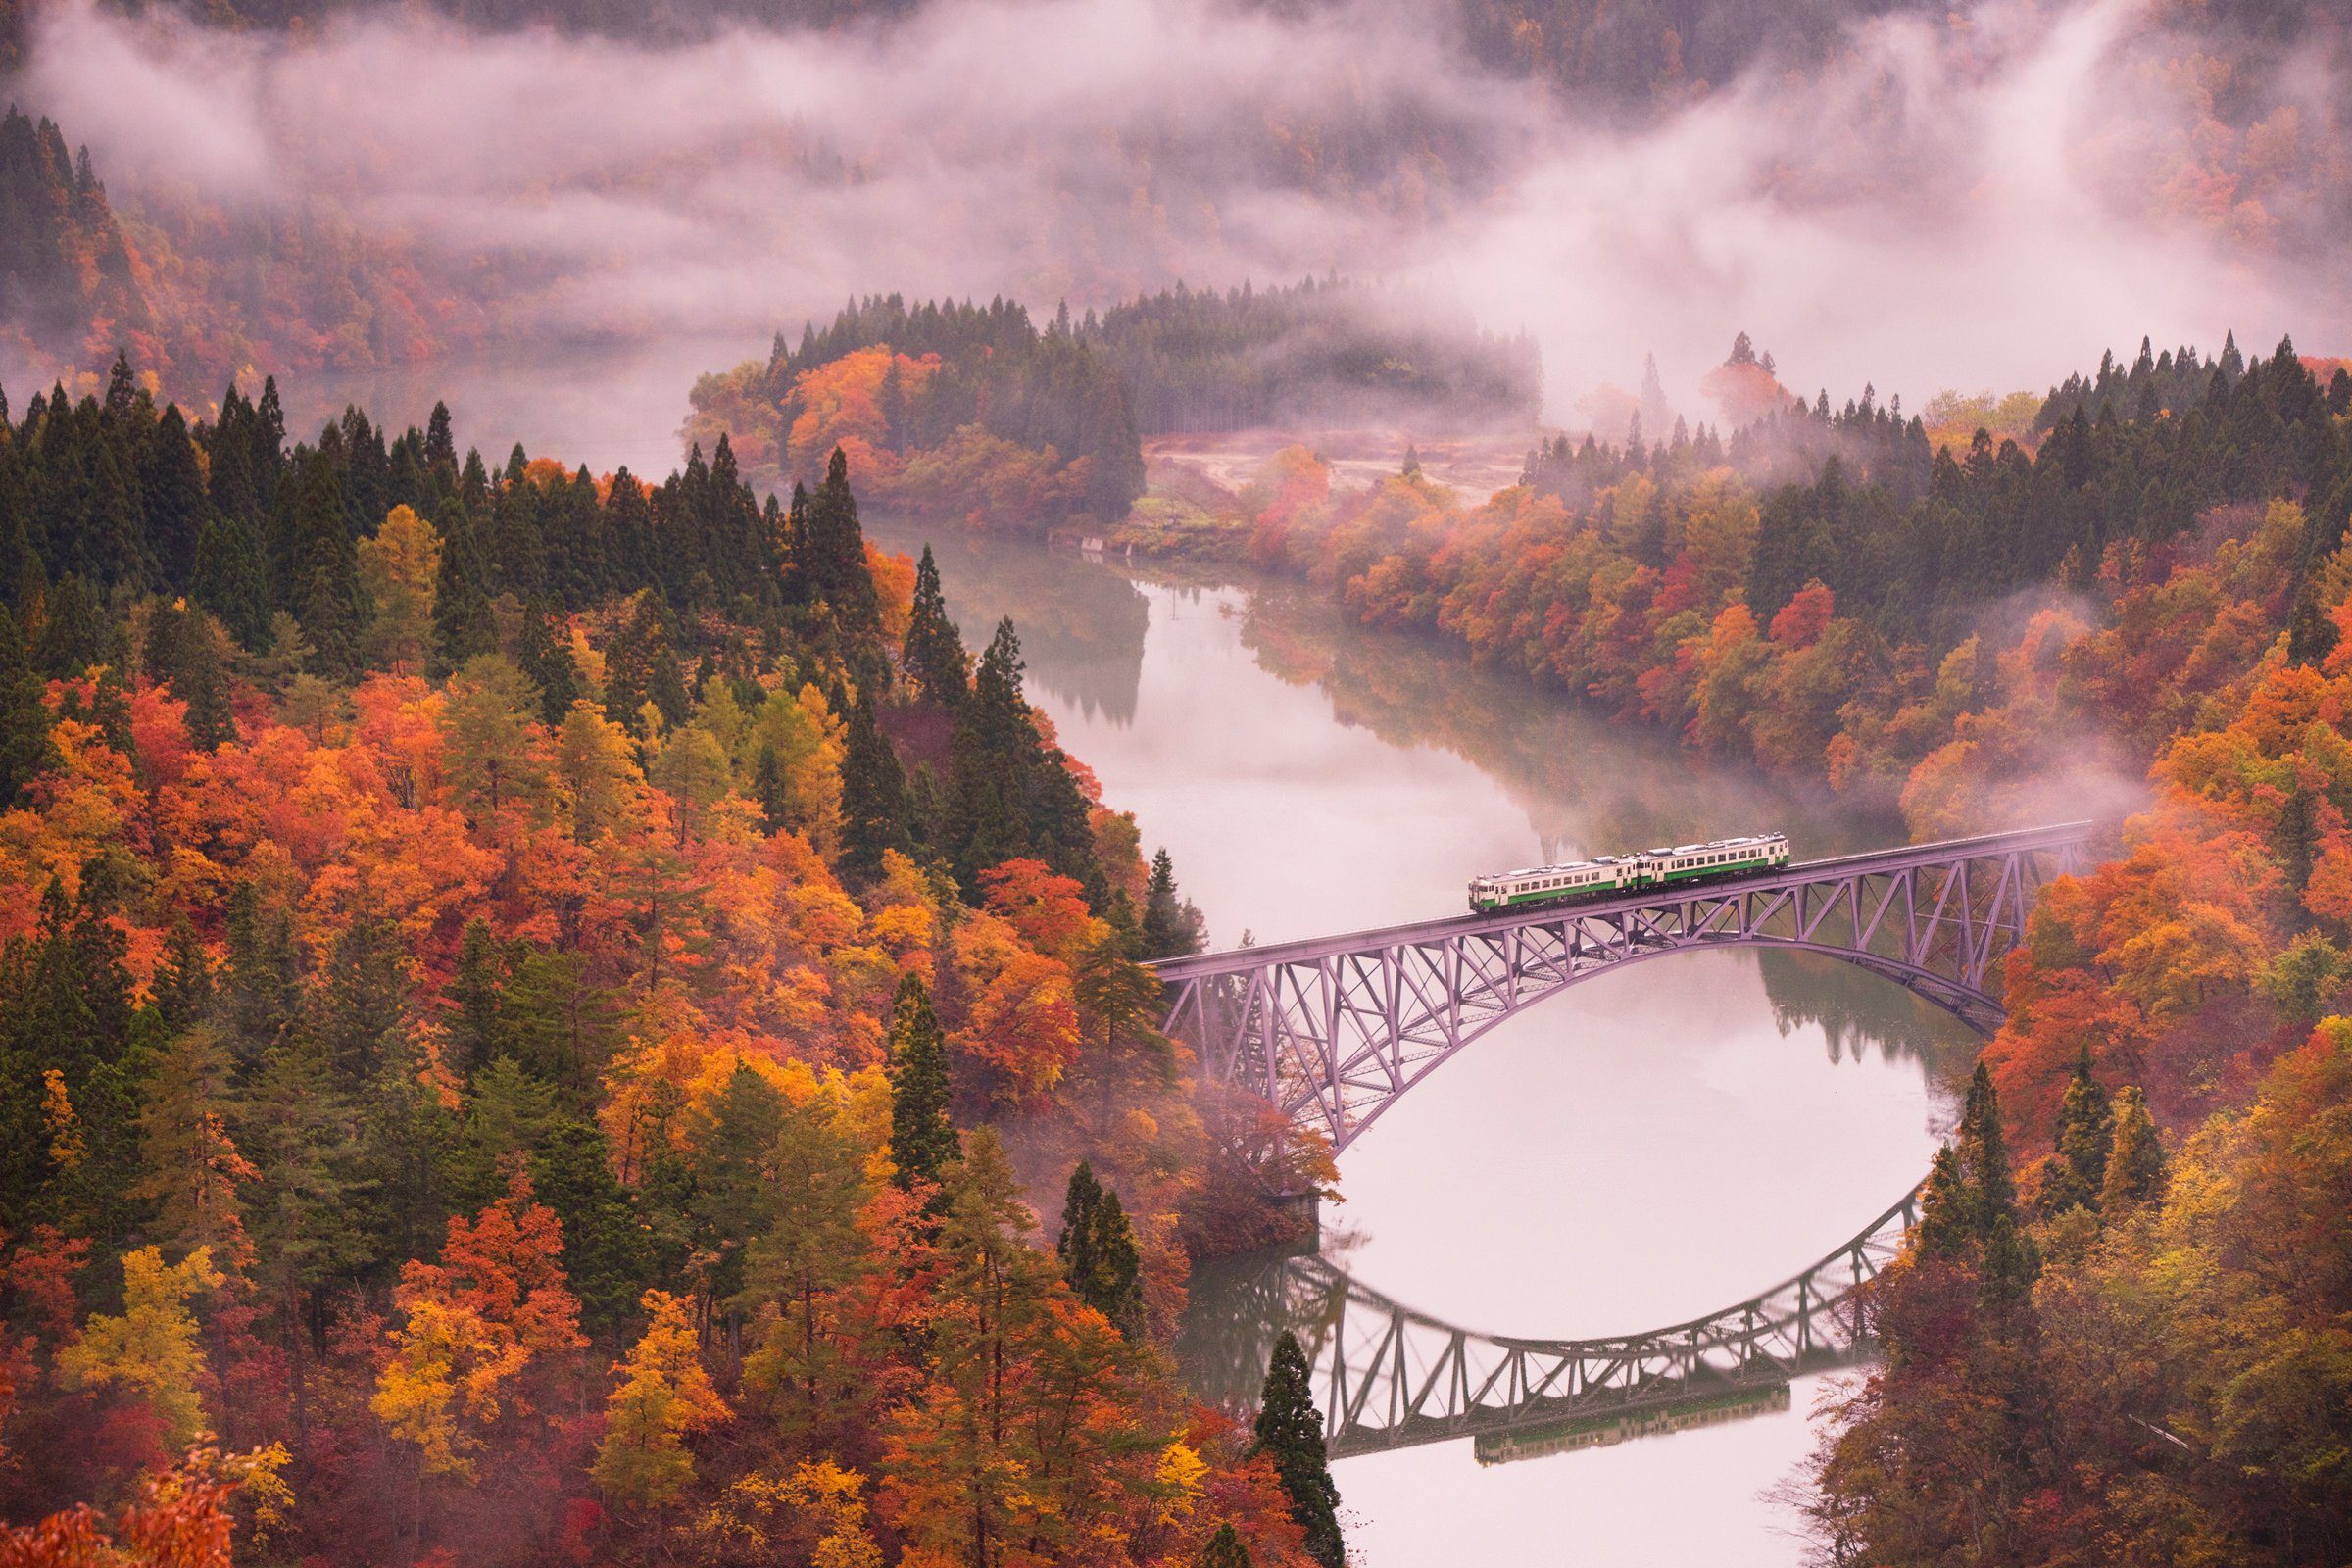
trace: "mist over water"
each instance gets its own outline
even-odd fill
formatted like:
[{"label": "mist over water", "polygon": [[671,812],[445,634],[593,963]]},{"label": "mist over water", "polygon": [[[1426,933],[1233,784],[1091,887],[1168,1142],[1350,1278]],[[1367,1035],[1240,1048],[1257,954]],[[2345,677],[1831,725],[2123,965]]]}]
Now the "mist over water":
[{"label": "mist over water", "polygon": [[[764,352],[769,336],[865,292],[997,296],[1081,309],[1180,280],[1215,287],[1342,270],[1453,295],[1493,329],[1531,328],[1545,351],[1548,418],[1574,423],[1578,397],[1602,381],[1633,385],[1653,349],[1681,412],[1715,418],[1696,383],[1739,330],[1777,352],[1785,381],[1837,394],[2044,385],[2141,336],[2216,346],[2227,328],[2264,346],[2291,328],[2316,353],[2346,337],[2330,189],[2337,92],[2316,51],[2268,79],[2261,179],[2191,190],[2174,156],[2197,130],[2198,92],[2150,64],[2161,38],[2134,0],[1961,6],[1949,20],[1889,19],[1859,26],[1833,64],[1803,72],[1767,65],[1674,111],[1629,118],[1475,66],[1425,10],[1354,0],[1282,16],[1197,0],[941,0],[894,24],[790,35],[732,28],[703,41],[655,46],[528,30],[487,34],[421,8],[356,13],[300,36],[216,32],[168,10],[135,19],[70,0],[39,13],[21,75],[0,89],[88,143],[119,206],[158,219],[187,208],[332,215],[414,260],[437,291],[489,318],[495,355],[467,357],[436,383],[488,448],[521,436],[599,466],[671,459],[693,363],[711,369]],[[355,374],[303,394],[320,402],[386,383]],[[531,407],[553,385],[597,394]]]}]

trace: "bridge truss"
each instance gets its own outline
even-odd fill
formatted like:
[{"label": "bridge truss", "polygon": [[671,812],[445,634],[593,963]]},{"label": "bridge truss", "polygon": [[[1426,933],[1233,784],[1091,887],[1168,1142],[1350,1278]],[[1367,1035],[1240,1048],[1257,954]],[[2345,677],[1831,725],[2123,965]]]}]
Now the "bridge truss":
[{"label": "bridge truss", "polygon": [[1225,1294],[1213,1305],[1218,1343],[1191,1346],[1187,1361],[1206,1364],[1204,1391],[1242,1409],[1253,1404],[1274,1339],[1285,1328],[1298,1335],[1315,1369],[1330,1454],[1338,1458],[1469,1437],[1489,1437],[1667,1410],[1714,1396],[1779,1386],[1803,1373],[1853,1364],[1872,1348],[1857,1292],[1894,1257],[1917,1214],[1916,1189],[1844,1245],[1775,1289],[1701,1319],[1627,1336],[1560,1341],[1511,1338],[1469,1331],[1405,1306],[1355,1281],[1320,1255],[1307,1255],[1264,1265],[1241,1288],[1247,1303]]},{"label": "bridge truss", "polygon": [[1165,1031],[1198,1051],[1204,1079],[1262,1096],[1294,1127],[1322,1136],[1337,1154],[1427,1075],[1496,1024],[1567,988],[1637,961],[1714,947],[1777,948],[1825,954],[1886,977],[1988,1033],[2001,1021],[1996,966],[2022,940],[2034,900],[2047,880],[2077,870],[2092,826],[2077,823],[1812,862],[1759,875],[1181,958],[1152,965],[1170,998]]}]

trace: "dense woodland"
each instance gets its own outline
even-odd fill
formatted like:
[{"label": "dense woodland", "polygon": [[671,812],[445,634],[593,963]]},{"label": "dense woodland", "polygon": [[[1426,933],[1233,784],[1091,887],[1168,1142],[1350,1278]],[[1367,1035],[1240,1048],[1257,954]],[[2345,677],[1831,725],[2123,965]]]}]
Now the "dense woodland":
[{"label": "dense woodland", "polygon": [[1193,291],[1182,286],[1086,315],[1078,334],[1108,358],[1143,434],[1230,431],[1268,427],[1349,429],[1400,425],[1425,433],[1530,428],[1540,416],[1543,392],[1541,355],[1530,337],[1490,335],[1461,311],[1334,277],[1283,287]]},{"label": "dense woodland", "polygon": [[837,447],[853,454],[875,503],[922,515],[990,516],[1037,527],[1081,516],[1121,518],[1145,486],[1137,428],[1115,375],[1102,355],[1074,331],[1065,312],[1041,332],[1017,303],[927,302],[911,307],[895,295],[850,306],[821,334],[808,325],[794,349],[779,334],[771,357],[697,382],[690,432],[730,436],[755,480],[774,486],[814,472]]},{"label": "dense woodland", "polygon": [[756,506],[725,446],[658,484],[459,451],[447,414],[391,437],[358,414],[289,445],[273,384],[193,426],[119,369],[104,400],[42,394],[0,421],[0,519],[10,589],[0,647],[0,1548],[13,1563],[89,1562],[110,1539],[151,1563],[275,1561],[1337,1563],[1336,1527],[1303,1390],[1247,1432],[1183,1396],[1159,1346],[1182,1302],[1188,1254],[1272,1235],[1256,1192],[1317,1173],[1251,1171],[1220,1153],[1137,957],[1198,945],[1199,918],[1026,702],[1011,624],[969,658],[934,569],[866,547],[843,458],[788,506]]}]

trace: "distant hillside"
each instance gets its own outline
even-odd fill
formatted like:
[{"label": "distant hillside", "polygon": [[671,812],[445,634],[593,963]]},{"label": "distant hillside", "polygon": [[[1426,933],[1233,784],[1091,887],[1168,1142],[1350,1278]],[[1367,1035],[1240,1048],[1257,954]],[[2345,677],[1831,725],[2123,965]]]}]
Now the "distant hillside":
[{"label": "distant hillside", "polygon": [[12,107],[0,121],[0,334],[16,334],[29,347],[65,346],[103,324],[119,334],[143,334],[149,326],[149,310],[135,281],[130,253],[85,150],[74,156],[57,125],[45,118],[36,121]]},{"label": "distant hillside", "polygon": [[1080,517],[1117,521],[1144,491],[1141,433],[1223,431],[1276,424],[1336,427],[1418,421],[1420,429],[1532,425],[1542,397],[1540,358],[1531,339],[1490,336],[1465,316],[1336,278],[1268,290],[1169,291],[1073,320],[1065,307],[1041,330],[1020,304],[869,298],[844,310],[821,331],[811,322],[793,348],[779,335],[769,358],[702,378],[693,391],[688,438],[708,448],[726,433],[749,479],[777,489],[816,480],[835,447],[846,449],[863,487],[883,508],[1040,528]]},{"label": "distant hillside", "polygon": [[1428,431],[1529,426],[1538,418],[1543,389],[1540,352],[1531,337],[1491,335],[1464,312],[1338,278],[1274,288],[1194,292],[1181,287],[1117,306],[1097,321],[1090,312],[1079,336],[1101,348],[1117,371],[1138,426],[1146,434],[1284,426],[1346,428],[1403,423]]},{"label": "distant hillside", "polygon": [[905,511],[975,513],[1042,527],[1079,516],[1120,518],[1145,488],[1140,441],[1115,374],[1102,355],[1060,318],[1041,332],[1019,304],[942,301],[910,306],[895,294],[849,306],[820,333],[811,323],[793,349],[779,335],[770,358],[704,378],[695,386],[689,435],[706,446],[728,433],[749,479],[775,488],[816,480],[835,447],[846,449],[863,487],[880,505]]}]

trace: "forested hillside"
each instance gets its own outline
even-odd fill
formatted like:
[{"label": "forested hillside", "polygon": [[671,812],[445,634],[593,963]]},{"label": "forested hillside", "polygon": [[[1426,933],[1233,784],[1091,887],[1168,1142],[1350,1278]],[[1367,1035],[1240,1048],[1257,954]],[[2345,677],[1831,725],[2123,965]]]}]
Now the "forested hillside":
[{"label": "forested hillside", "polygon": [[1336,277],[1277,287],[1192,291],[1181,286],[1087,315],[1078,331],[1109,359],[1142,433],[1233,431],[1264,427],[1350,429],[1400,425],[1424,434],[1500,429],[1515,433],[1533,426],[1542,415],[1542,357],[1529,337],[1489,334],[1464,313],[1410,294],[1393,293]]},{"label": "forested hillside", "polygon": [[[2189,408],[2134,417],[2107,396],[2084,408],[2080,383],[2054,393],[2038,451],[1980,436],[1966,448],[1936,450],[1918,421],[1870,404],[1795,408],[1727,441],[1707,431],[1627,449],[1551,447],[1531,460],[1528,482],[1474,505],[1414,472],[1367,489],[1335,492],[1328,469],[1300,450],[1283,455],[1238,502],[1254,559],[1323,581],[1369,623],[1438,630],[1487,659],[1619,713],[1843,787],[1899,790],[1915,828],[1937,833],[2000,814],[2066,756],[2091,757],[2101,734],[2127,735],[2140,758],[2230,691],[2289,624],[2304,654],[2328,640],[2326,568],[2340,545],[2352,485],[2342,415],[2352,408],[2352,376],[2332,373],[2327,386],[2284,345],[2250,367],[2232,350],[2202,367],[2203,390]],[[1793,462],[1806,477],[1773,482]]]},{"label": "forested hillside", "polygon": [[1431,430],[1528,427],[1541,410],[1541,360],[1531,340],[1489,336],[1464,317],[1334,278],[1260,291],[1247,285],[1224,293],[1178,289],[1073,319],[1066,307],[1040,332],[1019,304],[870,298],[842,312],[822,333],[810,322],[791,349],[779,334],[769,359],[698,381],[690,437],[730,440],[751,479],[771,487],[809,477],[835,446],[852,453],[875,502],[913,514],[966,517],[992,527],[1039,528],[1079,517],[1115,523],[1144,492],[1142,433],[1409,423]]},{"label": "forested hillside", "polygon": [[74,155],[54,123],[19,113],[13,106],[0,119],[0,332],[15,335],[25,344],[75,342],[85,330],[143,333],[149,324],[146,304],[134,279],[126,244],[85,150]]},{"label": "forested hillside", "polygon": [[730,436],[755,480],[773,487],[811,475],[835,447],[852,452],[876,503],[923,515],[995,516],[1037,527],[1082,515],[1108,520],[1122,516],[1143,489],[1143,463],[1134,419],[1110,366],[1061,316],[1041,332],[1017,303],[927,302],[911,307],[895,294],[849,307],[820,335],[811,323],[789,350],[779,333],[770,359],[701,379],[694,388],[690,435]]},{"label": "forested hillside", "polygon": [[393,436],[358,414],[289,445],[274,384],[193,425],[119,367],[104,400],[42,394],[0,421],[0,1517],[9,1561],[97,1561],[109,1538],[160,1563],[276,1561],[1191,1562],[1217,1538],[1261,1565],[1329,1559],[1297,1459],[1189,1403],[1156,1345],[1181,1305],[1189,1252],[1264,1237],[1256,1177],[1219,1156],[1136,957],[1197,945],[1200,919],[1027,703],[1010,623],[973,660],[947,616],[936,571],[865,546],[844,456],[788,505],[756,505],[725,443],[661,483],[461,451],[448,414]]}]

